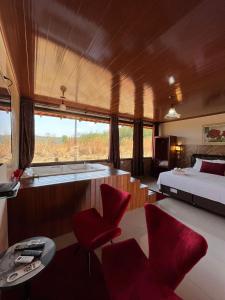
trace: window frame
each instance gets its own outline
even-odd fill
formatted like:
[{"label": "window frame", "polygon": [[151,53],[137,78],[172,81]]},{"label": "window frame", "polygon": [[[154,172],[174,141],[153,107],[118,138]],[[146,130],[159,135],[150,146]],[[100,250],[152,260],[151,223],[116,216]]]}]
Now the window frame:
[{"label": "window frame", "polygon": [[[53,117],[58,117],[62,116],[62,118],[73,119],[77,119],[82,121],[86,121],[104,123],[110,124],[110,116],[102,115],[97,113],[93,114],[79,111],[77,112],[69,111],[63,112],[56,108],[40,106],[40,108],[36,103],[34,115],[39,115]],[[109,164],[110,162],[109,158],[105,159],[100,159],[96,160],[96,159],[83,160],[59,161],[47,162],[31,163],[31,166],[35,167],[36,166],[47,166],[73,164],[77,164],[86,162],[95,163],[100,162]],[[119,125],[124,126],[129,126],[134,127],[134,119],[127,119],[119,116]],[[153,129],[153,122],[149,122],[145,120],[142,128],[149,128]],[[120,158],[121,161],[133,160],[133,157],[127,157],[125,158]],[[143,159],[149,159],[153,156],[144,156],[144,146],[143,149]],[[109,145],[110,148],[110,142]],[[153,148],[153,143],[152,146]]]},{"label": "window frame", "polygon": [[[63,112],[56,110],[47,109],[46,111],[44,110],[39,109],[35,108],[34,116],[37,115],[52,117],[56,117],[60,118],[61,117],[65,119],[72,119],[76,120],[93,122],[98,123],[105,123],[109,124],[110,122],[110,118],[107,118],[99,116],[94,117],[90,115],[85,116],[82,114],[76,114],[69,112]],[[93,159],[82,160],[60,161],[39,162],[32,162],[31,165],[33,167],[44,166],[48,166],[72,164],[77,164],[87,162],[93,163],[98,162],[103,162],[108,163],[110,162],[108,158],[104,159],[97,159],[99,160]],[[71,115],[68,118],[67,115]],[[81,117],[78,116],[83,116]],[[109,134],[110,136],[110,131]],[[110,142],[109,145],[110,147]]]}]

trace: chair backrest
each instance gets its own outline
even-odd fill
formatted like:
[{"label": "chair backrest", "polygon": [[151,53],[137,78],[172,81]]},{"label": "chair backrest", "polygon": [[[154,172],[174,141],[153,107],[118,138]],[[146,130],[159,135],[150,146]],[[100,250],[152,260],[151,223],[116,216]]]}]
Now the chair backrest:
[{"label": "chair backrest", "polygon": [[125,212],[131,197],[131,195],[127,192],[121,191],[107,184],[103,184],[100,186],[102,198],[103,212],[103,218],[110,224],[117,226]]},{"label": "chair backrest", "polygon": [[148,233],[149,251],[149,262],[150,266],[156,273],[158,279],[174,290],[182,280],[187,272],[189,272],[196,263],[206,254],[208,246],[206,240],[200,235],[154,205],[146,204],[145,206],[146,220]]}]

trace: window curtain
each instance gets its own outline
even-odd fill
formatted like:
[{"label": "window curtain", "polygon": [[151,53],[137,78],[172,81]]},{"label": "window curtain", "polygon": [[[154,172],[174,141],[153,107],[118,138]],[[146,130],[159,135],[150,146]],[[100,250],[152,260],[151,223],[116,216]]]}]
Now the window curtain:
[{"label": "window curtain", "polygon": [[112,115],[114,116],[111,116],[110,125],[110,146],[109,159],[110,161],[113,165],[113,167],[119,169],[120,167],[120,156],[119,137],[119,129],[118,118],[116,115]]},{"label": "window curtain", "polygon": [[153,151],[153,160],[155,157],[155,137],[158,136],[159,136],[159,123],[154,123],[153,128],[153,132],[152,137],[153,141],[152,139]]},{"label": "window curtain", "polygon": [[134,121],[133,141],[133,156],[132,171],[132,175],[135,176],[142,176],[143,174],[144,169],[143,164],[143,121],[140,119]]},{"label": "window curtain", "polygon": [[35,141],[34,134],[34,104],[32,100],[21,98],[20,103],[20,128],[19,157],[19,167],[20,169],[24,169],[30,166],[32,162],[34,154],[34,139]]}]

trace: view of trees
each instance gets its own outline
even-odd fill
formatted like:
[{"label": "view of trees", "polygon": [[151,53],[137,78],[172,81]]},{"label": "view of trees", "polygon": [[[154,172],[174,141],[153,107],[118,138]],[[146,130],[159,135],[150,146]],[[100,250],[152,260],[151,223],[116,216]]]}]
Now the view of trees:
[{"label": "view of trees", "polygon": [[0,107],[0,164],[2,163],[6,163],[10,162],[12,158],[11,147],[11,114],[12,113],[8,112]]},{"label": "view of trees", "polygon": [[[89,127],[85,129],[86,133],[79,132],[79,126],[78,129],[78,133],[76,138],[73,136],[64,134],[60,137],[53,134],[47,133],[40,135],[36,135],[35,140],[35,153],[33,163],[65,161],[79,161],[108,159],[109,150],[109,128],[107,124],[106,129],[99,131],[99,129],[95,122],[88,122]],[[119,126],[120,142],[120,152],[121,158],[131,158],[133,150],[133,127],[129,126]],[[151,156],[151,136],[152,132],[151,129],[144,129],[144,138],[145,156]],[[70,126],[74,125],[72,122]]]},{"label": "view of trees", "polygon": [[[36,163],[49,162],[66,161],[99,160],[108,158],[109,146],[109,131],[106,130],[102,132],[93,132],[80,134],[77,138],[64,134],[60,137],[55,136],[54,134],[36,135],[35,140],[35,153],[33,162]],[[119,126],[120,144],[120,152],[121,158],[131,158],[133,149],[133,127],[129,126]],[[11,136],[2,134],[0,137],[0,163],[11,161]],[[149,158],[152,154],[152,133],[151,129],[144,129],[144,156]]]},{"label": "view of trees", "polygon": [[123,158],[132,158],[133,148],[133,127],[129,126],[121,126],[119,127],[120,145],[120,157]]},{"label": "view of trees", "polygon": [[0,163],[5,163],[10,161],[12,157],[11,152],[11,136],[7,135],[0,135]]},{"label": "view of trees", "polygon": [[61,137],[48,136],[46,137],[36,136],[35,141],[35,154],[33,163],[42,162],[69,161],[107,159],[108,155],[108,148],[109,140],[108,133],[106,132],[104,133],[99,133],[85,134],[80,136],[76,138],[64,135],[60,138]]}]

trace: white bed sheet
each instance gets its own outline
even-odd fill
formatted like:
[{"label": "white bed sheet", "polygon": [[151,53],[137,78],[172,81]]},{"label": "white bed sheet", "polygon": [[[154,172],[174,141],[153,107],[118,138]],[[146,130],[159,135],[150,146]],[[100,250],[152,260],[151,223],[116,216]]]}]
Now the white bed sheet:
[{"label": "white bed sheet", "polygon": [[160,187],[161,184],[193,194],[202,197],[215,201],[225,204],[225,176],[222,176],[211,174],[200,172],[192,168],[185,168],[186,174],[184,175],[176,175],[172,173],[172,171],[163,172],[159,176],[157,183]]}]

